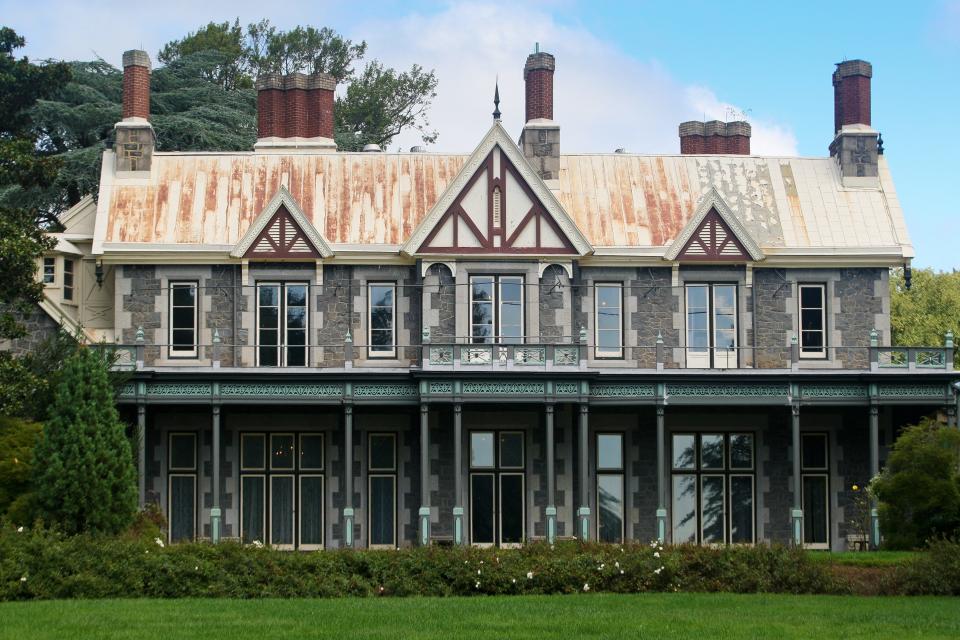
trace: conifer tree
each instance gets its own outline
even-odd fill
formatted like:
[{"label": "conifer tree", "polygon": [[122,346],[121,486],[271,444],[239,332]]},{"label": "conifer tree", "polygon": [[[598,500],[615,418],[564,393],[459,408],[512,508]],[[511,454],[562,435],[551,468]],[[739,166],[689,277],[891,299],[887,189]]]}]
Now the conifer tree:
[{"label": "conifer tree", "polygon": [[69,533],[85,532],[115,535],[130,525],[137,509],[136,473],[133,463],[131,446],[117,412],[113,390],[108,374],[108,361],[92,350],[82,348],[67,359],[55,393],[49,417],[44,426],[44,435],[35,452],[35,488],[39,514],[48,522],[57,524]]}]

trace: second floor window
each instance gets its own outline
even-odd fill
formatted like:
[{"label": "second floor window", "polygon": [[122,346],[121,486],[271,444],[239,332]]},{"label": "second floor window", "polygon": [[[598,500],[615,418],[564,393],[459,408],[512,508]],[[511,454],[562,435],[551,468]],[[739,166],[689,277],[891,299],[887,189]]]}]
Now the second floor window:
[{"label": "second floor window", "polygon": [[198,317],[197,300],[197,282],[171,282],[169,286],[170,308],[170,342],[169,353],[170,357],[197,357],[197,321]]},{"label": "second floor window", "polygon": [[369,316],[369,358],[391,358],[396,356],[395,307],[395,291],[396,287],[394,283],[370,283],[368,287]]},{"label": "second floor window", "polygon": [[807,358],[826,358],[825,305],[825,286],[821,284],[800,284],[799,288],[800,342],[800,356]]},{"label": "second floor window", "polygon": [[74,269],[75,261],[72,259],[65,259],[64,262],[63,287],[63,299],[65,300],[72,301],[74,297]]},{"label": "second floor window", "polygon": [[511,343],[518,344],[523,342],[524,313],[523,276],[488,276],[470,276],[470,338],[472,343]]},{"label": "second floor window", "polygon": [[622,303],[622,286],[618,283],[597,283],[595,287],[595,313],[596,323],[595,330],[596,358],[619,358],[623,356],[622,343],[623,332]]},{"label": "second floor window", "polygon": [[43,260],[43,265],[42,280],[43,284],[55,284],[56,266],[56,258],[50,257],[45,257]]},{"label": "second floor window", "polygon": [[308,301],[308,285],[304,283],[274,283],[257,283],[257,350],[259,366],[307,366]]},{"label": "second floor window", "polygon": [[737,368],[737,286],[733,284],[692,284],[686,286],[686,308],[687,366],[691,368]]}]

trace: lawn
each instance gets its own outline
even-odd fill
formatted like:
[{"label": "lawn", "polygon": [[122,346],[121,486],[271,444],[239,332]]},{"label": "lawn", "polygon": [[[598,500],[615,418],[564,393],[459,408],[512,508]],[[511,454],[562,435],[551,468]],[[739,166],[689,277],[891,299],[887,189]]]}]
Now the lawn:
[{"label": "lawn", "polygon": [[672,594],[475,597],[471,598],[407,598],[308,600],[130,600],[13,602],[0,604],[0,639],[65,638],[172,638],[254,640],[294,638],[437,639],[494,638],[498,639],[589,638],[656,638],[660,637],[719,638],[769,637],[776,638],[960,638],[960,600],[947,598],[693,594]]}]

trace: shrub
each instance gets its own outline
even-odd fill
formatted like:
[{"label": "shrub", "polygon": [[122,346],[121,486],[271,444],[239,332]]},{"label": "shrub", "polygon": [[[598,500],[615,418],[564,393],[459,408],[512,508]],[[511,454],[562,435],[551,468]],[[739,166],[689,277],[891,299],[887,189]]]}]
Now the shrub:
[{"label": "shrub", "polygon": [[906,428],[897,439],[883,472],[872,483],[870,489],[878,497],[880,522],[886,546],[893,549],[920,548],[928,538],[960,535],[960,432],[925,418],[920,424]]},{"label": "shrub", "polygon": [[960,595],[960,540],[939,539],[930,542],[926,553],[919,554],[896,567],[896,571],[884,587],[884,592],[911,595]]},{"label": "shrub", "polygon": [[0,516],[5,516],[13,522],[19,524],[29,523],[33,518],[33,495],[30,489],[33,470],[34,447],[42,432],[42,425],[22,419],[0,416]]},{"label": "shrub", "polygon": [[48,522],[55,523],[68,533],[84,532],[114,534],[126,529],[132,522],[137,506],[136,472],[134,467],[131,448],[115,408],[113,390],[108,374],[108,361],[90,349],[79,349],[65,361],[44,431],[44,436],[36,450],[35,487],[39,514]]}]

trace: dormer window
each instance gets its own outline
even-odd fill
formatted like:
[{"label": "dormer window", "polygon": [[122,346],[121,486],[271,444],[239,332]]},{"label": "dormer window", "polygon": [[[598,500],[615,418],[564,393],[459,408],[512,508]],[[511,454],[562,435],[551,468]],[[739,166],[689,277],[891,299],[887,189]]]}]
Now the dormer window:
[{"label": "dormer window", "polygon": [[75,260],[71,259],[64,259],[63,288],[63,299],[66,301],[72,301],[74,298],[74,272]]},{"label": "dormer window", "polygon": [[54,285],[56,278],[56,257],[43,257],[42,283],[46,285]]}]

